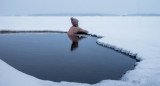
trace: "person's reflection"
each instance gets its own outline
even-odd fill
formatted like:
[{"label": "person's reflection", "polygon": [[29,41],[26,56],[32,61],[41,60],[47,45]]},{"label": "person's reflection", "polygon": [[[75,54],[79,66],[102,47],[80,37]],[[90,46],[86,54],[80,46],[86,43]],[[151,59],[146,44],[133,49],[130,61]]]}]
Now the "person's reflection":
[{"label": "person's reflection", "polygon": [[69,38],[72,42],[70,50],[73,51],[77,49],[78,48],[78,44],[79,40],[81,40],[88,37],[83,36],[77,36],[75,35],[71,36],[73,35],[68,35]]}]

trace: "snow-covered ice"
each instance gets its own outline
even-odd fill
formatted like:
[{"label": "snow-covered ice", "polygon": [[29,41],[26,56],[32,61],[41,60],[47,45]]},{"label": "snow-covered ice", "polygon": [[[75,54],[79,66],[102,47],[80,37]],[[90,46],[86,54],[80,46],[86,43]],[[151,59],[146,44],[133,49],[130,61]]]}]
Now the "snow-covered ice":
[{"label": "snow-covered ice", "polygon": [[[114,49],[118,49],[122,52],[130,52],[131,56],[137,54],[137,58],[142,60],[140,62],[136,63],[136,66],[134,70],[129,71],[123,76],[121,80],[104,80],[99,83],[95,84],[92,85],[95,86],[159,86],[160,84],[160,64],[159,66],[160,58],[160,54],[159,56],[160,48],[160,38],[159,40],[160,34],[160,17],[136,17],[132,16],[132,17],[127,16],[123,17],[119,16],[111,17],[82,17],[78,16],[75,18],[78,18],[80,22],[80,27],[81,27],[89,31],[89,33],[95,34],[101,36],[103,36],[103,38],[97,40],[98,42],[99,43],[114,47]],[[19,17],[11,16],[1,16],[0,19],[0,30],[43,30],[64,31],[68,31],[71,25],[70,21],[70,17],[52,17],[28,16],[23,16]],[[79,83],[71,82],[55,82],[43,80],[38,79],[34,77],[23,73],[17,70],[10,66],[6,63],[4,61],[0,60],[0,86],[55,86],[90,86],[90,84]]]}]

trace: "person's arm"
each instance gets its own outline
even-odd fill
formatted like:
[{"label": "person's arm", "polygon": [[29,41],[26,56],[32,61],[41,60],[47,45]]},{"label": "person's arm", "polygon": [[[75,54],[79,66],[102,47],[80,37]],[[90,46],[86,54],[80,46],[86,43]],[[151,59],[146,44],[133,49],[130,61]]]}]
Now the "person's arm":
[{"label": "person's arm", "polygon": [[83,32],[81,33],[86,33],[87,35],[88,31],[81,28],[77,27],[78,28],[78,32],[80,33]]}]

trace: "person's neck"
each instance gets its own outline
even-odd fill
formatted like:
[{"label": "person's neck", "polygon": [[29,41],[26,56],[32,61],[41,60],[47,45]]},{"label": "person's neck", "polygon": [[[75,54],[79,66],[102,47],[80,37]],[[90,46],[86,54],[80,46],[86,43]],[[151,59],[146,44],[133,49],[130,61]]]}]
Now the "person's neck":
[{"label": "person's neck", "polygon": [[77,26],[72,26],[75,27],[79,27]]}]

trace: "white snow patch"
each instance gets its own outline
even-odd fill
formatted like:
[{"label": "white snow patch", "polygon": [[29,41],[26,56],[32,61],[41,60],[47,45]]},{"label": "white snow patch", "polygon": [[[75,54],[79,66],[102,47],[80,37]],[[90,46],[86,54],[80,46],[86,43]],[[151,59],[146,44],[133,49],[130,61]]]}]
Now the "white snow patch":
[{"label": "white snow patch", "polygon": [[[159,66],[160,58],[160,54],[159,56],[160,48],[160,38],[159,40],[160,34],[160,17],[75,17],[79,19],[81,27],[87,30],[91,33],[103,36],[103,38],[96,40],[100,43],[106,44],[111,47],[114,46],[114,48],[118,50],[120,49],[124,51],[125,52],[130,52],[131,56],[137,54],[138,58],[143,60],[135,64],[137,64],[137,65],[134,70],[129,71],[123,76],[121,80],[103,80],[102,82],[92,85],[99,86],[159,86],[160,82],[160,64]],[[5,16],[1,16],[0,19],[0,30],[39,30],[68,31],[71,25],[70,22],[70,17],[36,17],[31,17],[33,16],[28,17],[26,16],[18,17],[10,16],[12,17]],[[91,86],[88,84],[77,83],[71,82],[62,82],[58,83],[49,81],[41,80],[26,74],[22,73],[8,65],[0,59],[0,86]]]}]

